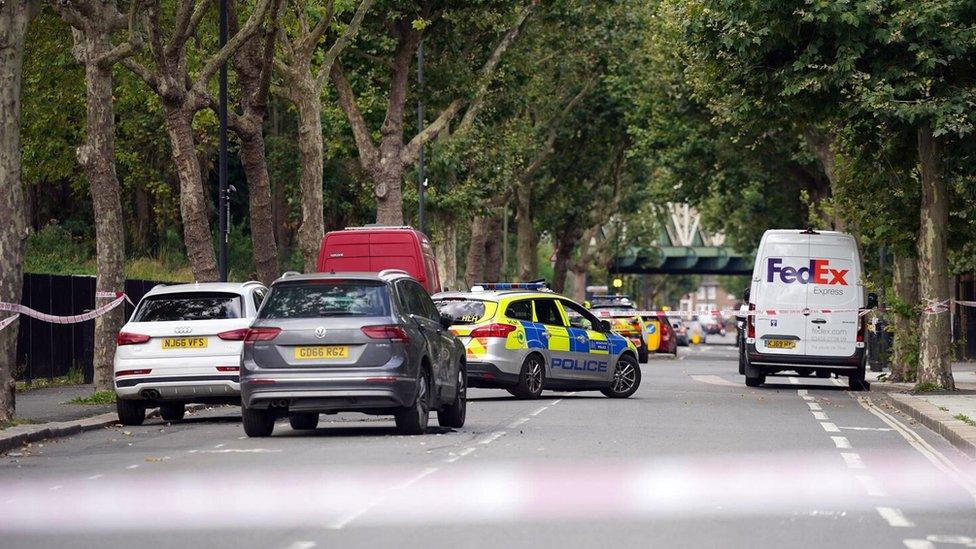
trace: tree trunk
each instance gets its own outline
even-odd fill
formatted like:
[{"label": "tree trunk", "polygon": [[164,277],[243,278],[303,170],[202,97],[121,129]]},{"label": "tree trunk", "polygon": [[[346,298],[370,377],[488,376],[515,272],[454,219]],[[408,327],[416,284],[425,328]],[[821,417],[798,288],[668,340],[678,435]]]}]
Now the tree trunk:
[{"label": "tree trunk", "polygon": [[404,167],[399,159],[399,148],[388,154],[382,154],[378,166],[373,170],[374,192],[377,202],[377,212],[376,221],[378,225],[400,226],[404,224],[402,201],[402,184]]},{"label": "tree trunk", "polygon": [[517,251],[517,256],[519,279],[523,281],[536,279],[538,275],[537,244],[533,223],[531,217],[531,192],[526,183],[517,184],[516,193]]},{"label": "tree trunk", "polygon": [[314,272],[317,265],[318,254],[324,234],[324,223],[323,172],[324,168],[322,127],[320,98],[316,96],[314,84],[310,82],[302,90],[302,95],[296,103],[298,112],[298,124],[300,161],[301,223],[298,233],[298,242],[303,258],[305,272]]},{"label": "tree trunk", "polygon": [[[941,146],[932,133],[931,126],[926,122],[918,128],[918,150],[922,195],[918,266],[920,286],[919,293],[923,300],[940,302],[949,299],[949,280],[946,249],[947,245],[946,231],[948,224],[948,188],[940,169]],[[945,311],[934,314],[923,314],[921,321],[918,384],[932,384],[940,389],[955,390],[950,364],[949,315],[947,306]]]},{"label": "tree trunk", "polygon": [[502,277],[503,228],[501,219],[497,216],[485,218],[486,229],[485,251],[486,255],[484,273],[486,281],[493,282],[497,282],[501,281]]},{"label": "tree trunk", "polygon": [[570,260],[577,237],[576,235],[562,236],[564,237],[555,239],[555,257],[553,279],[551,283],[551,287],[553,291],[560,294],[564,293]]},{"label": "tree trunk", "polygon": [[[95,228],[97,273],[96,292],[124,292],[124,226],[121,201],[121,193],[115,167],[113,78],[111,69],[98,66],[95,60],[111,47],[108,34],[99,34],[86,39],[86,81],[87,121],[85,142],[77,150],[78,160],[88,179],[92,199]],[[124,307],[119,307],[95,319],[94,350],[94,383],[96,391],[107,391],[113,388],[113,365],[116,348],[116,337],[124,322]],[[101,304],[109,298],[102,298]]]},{"label": "tree trunk", "polygon": [[[918,319],[916,314],[904,315],[895,313],[893,321],[894,335],[891,374],[891,380],[901,382],[915,381],[917,373],[918,347]],[[916,258],[905,255],[896,255],[893,260],[893,288],[894,296],[900,306],[914,307],[918,302],[918,275]]]},{"label": "tree trunk", "polygon": [[195,142],[190,121],[192,117],[177,107],[165,107],[165,124],[170,137],[173,158],[180,184],[180,201],[184,238],[188,259],[196,281],[217,281],[219,277],[208,216],[208,201],[204,193],[201,168],[195,149]]},{"label": "tree trunk", "polygon": [[241,143],[240,155],[248,185],[250,223],[253,251],[253,258],[258,277],[261,282],[268,285],[278,277],[278,258],[271,200],[271,192],[263,134],[259,125],[256,132],[240,135]]},{"label": "tree trunk", "polygon": [[144,251],[150,249],[150,237],[152,229],[152,213],[149,193],[143,184],[136,184],[134,188],[135,209],[137,226],[133,238],[133,244],[135,249]]},{"label": "tree trunk", "polygon": [[[819,160],[824,173],[830,183],[832,196],[837,195],[833,191],[836,187],[838,180],[836,161],[836,153],[833,146],[834,142],[834,136],[812,129],[807,129],[803,134],[809,148]],[[846,222],[834,203],[831,216],[834,230],[841,231],[846,231]]]},{"label": "tree trunk", "polygon": [[[23,284],[23,262],[27,232],[24,195],[21,181],[20,98],[25,35],[29,21],[40,7],[36,1],[26,2],[18,0],[9,2],[0,9],[0,109],[0,208],[5,219],[0,225],[0,301],[20,304]],[[13,372],[16,365],[16,351],[19,321],[15,321],[0,332],[0,422],[13,419],[15,412],[15,383]]]},{"label": "tree trunk", "polygon": [[586,299],[586,269],[582,270],[571,270],[570,275],[572,282],[572,287],[571,298],[581,303]]},{"label": "tree trunk", "polygon": [[483,216],[475,216],[471,222],[471,233],[468,251],[466,258],[465,269],[465,282],[468,288],[472,287],[476,282],[484,282],[484,276],[486,253],[486,233],[485,220]]},{"label": "tree trunk", "polygon": [[439,229],[435,232],[433,245],[441,283],[445,291],[459,289],[457,277],[457,231],[453,221],[445,216],[438,216],[438,224]]}]

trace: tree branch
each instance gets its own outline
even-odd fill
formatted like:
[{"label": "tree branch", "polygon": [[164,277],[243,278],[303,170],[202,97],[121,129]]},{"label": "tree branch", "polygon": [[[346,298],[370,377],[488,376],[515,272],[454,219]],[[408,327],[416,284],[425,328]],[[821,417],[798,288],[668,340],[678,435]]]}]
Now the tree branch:
[{"label": "tree branch", "polygon": [[362,0],[349,24],[343,33],[330,48],[327,52],[324,58],[316,79],[317,88],[321,91],[324,86],[326,79],[330,76],[332,66],[340,54],[357,34],[360,28],[366,13],[376,0]]},{"label": "tree branch", "polygon": [[379,153],[371,137],[361,112],[358,107],[354,93],[340,66],[337,61],[332,67],[331,73],[340,106],[345,113],[351,127],[356,145],[365,168],[371,167],[376,164]]},{"label": "tree branch", "polygon": [[590,80],[583,87],[561,110],[559,113],[547,122],[548,130],[548,134],[543,146],[539,150],[536,156],[519,177],[519,181],[523,182],[527,181],[541,167],[544,162],[553,151],[553,147],[558,135],[558,128],[562,121],[585,96],[589,91],[594,80]]},{"label": "tree branch", "polygon": [[127,18],[128,26],[128,36],[125,41],[117,45],[94,61],[102,69],[107,70],[122,59],[133,55],[140,50],[143,44],[143,38],[137,27],[138,21],[138,11],[142,5],[142,0],[132,0]]},{"label": "tree branch", "polygon": [[159,93],[159,83],[157,77],[132,57],[126,57],[121,59],[121,63],[145,82],[155,92]]},{"label": "tree branch", "polygon": [[307,34],[302,39],[302,44],[300,48],[305,57],[311,56],[317,46],[319,41],[328,28],[335,14],[335,4],[334,0],[329,0],[326,6],[326,13]]},{"label": "tree branch", "polygon": [[420,132],[405,146],[401,152],[401,162],[406,165],[410,165],[417,161],[420,149],[442,132],[446,130],[450,122],[458,113],[464,105],[463,100],[457,99],[448,105],[433,122],[429,124]]},{"label": "tree branch", "polygon": [[197,76],[194,86],[197,90],[205,90],[210,79],[222,64],[226,63],[233,54],[257,32],[262,24],[271,4],[271,0],[260,0],[254,11],[245,23],[240,32],[233,37],[213,56],[207,62]]}]

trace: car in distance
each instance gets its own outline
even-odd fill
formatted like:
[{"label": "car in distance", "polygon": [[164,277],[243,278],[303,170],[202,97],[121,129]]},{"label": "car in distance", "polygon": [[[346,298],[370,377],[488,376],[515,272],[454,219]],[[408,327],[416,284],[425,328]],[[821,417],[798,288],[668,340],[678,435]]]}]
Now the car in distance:
[{"label": "car in distance", "polygon": [[593,296],[589,309],[595,313],[600,318],[609,320],[613,331],[631,340],[637,349],[639,362],[647,362],[651,350],[648,345],[645,325],[637,311],[635,305],[627,295],[617,294]]},{"label": "car in distance", "polygon": [[363,227],[349,227],[343,230],[328,232],[322,239],[316,270],[320,272],[378,272],[388,269],[402,269],[416,279],[431,294],[439,292],[441,288],[434,251],[427,236],[420,231],[408,226],[389,226],[372,225]]},{"label": "car in distance", "polygon": [[156,286],[139,301],[131,317],[117,336],[118,347],[114,359],[114,383],[119,421],[125,425],[138,425],[144,422],[147,408],[158,407],[163,420],[173,421],[183,419],[187,403],[240,403],[239,369],[244,337],[267,292],[267,288],[258,282],[241,283],[204,283]]},{"label": "car in distance", "polygon": [[315,429],[321,413],[358,412],[374,415],[393,415],[400,434],[422,434],[427,430],[429,411],[437,411],[439,425],[456,428],[464,426],[466,411],[466,376],[464,347],[448,330],[425,289],[404,271],[392,269],[374,273],[319,273],[289,276],[274,281],[263,307],[245,338],[241,372],[243,429],[249,437],[271,436],[277,418],[288,417],[293,430]]},{"label": "car in distance", "polygon": [[538,398],[544,390],[598,390],[610,398],[627,398],[638,389],[641,379],[636,347],[627,339],[613,332],[608,323],[599,319],[580,304],[544,289],[544,285],[536,283],[475,284],[469,292],[444,292],[433,296],[442,315],[454,320],[451,329],[461,340],[466,351],[469,385],[473,387],[502,388],[519,398],[528,399]]},{"label": "car in distance", "polygon": [[670,322],[676,338],[676,342],[678,346],[689,346],[690,343],[688,327],[682,319],[676,318],[672,318]]},{"label": "car in distance", "polygon": [[655,314],[642,314],[640,319],[644,322],[648,343],[653,337],[657,338],[658,343],[655,347],[649,344],[649,349],[653,348],[654,352],[676,355],[678,346],[677,337],[671,323],[665,314],[658,312],[651,312]]}]

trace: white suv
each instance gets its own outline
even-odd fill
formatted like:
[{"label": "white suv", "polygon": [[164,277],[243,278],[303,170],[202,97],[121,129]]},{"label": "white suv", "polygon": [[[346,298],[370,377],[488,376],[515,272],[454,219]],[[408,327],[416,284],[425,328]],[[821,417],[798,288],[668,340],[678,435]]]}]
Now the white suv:
[{"label": "white suv", "polygon": [[240,403],[239,369],[244,336],[255,317],[268,289],[258,282],[240,283],[203,283],[156,286],[142,298],[129,321],[118,334],[118,346],[114,363],[114,375],[119,421],[126,425],[139,425],[144,421],[146,409],[158,406],[163,420],[182,420],[186,403]]}]

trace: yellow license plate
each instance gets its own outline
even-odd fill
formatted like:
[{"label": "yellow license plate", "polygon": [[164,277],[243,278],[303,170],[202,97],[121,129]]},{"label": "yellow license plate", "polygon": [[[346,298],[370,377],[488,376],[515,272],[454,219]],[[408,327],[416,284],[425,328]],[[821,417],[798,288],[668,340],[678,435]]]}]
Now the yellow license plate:
[{"label": "yellow license plate", "polygon": [[294,351],[294,357],[301,360],[308,359],[331,359],[348,358],[350,349],[346,346],[304,346],[302,347],[296,347]]},{"label": "yellow license plate", "polygon": [[782,349],[792,349],[796,347],[796,340],[791,340],[771,339],[766,341],[765,348]]},{"label": "yellow license plate", "polygon": [[162,350],[185,349],[199,349],[208,347],[208,339],[204,337],[182,337],[178,338],[164,338],[162,341]]}]

